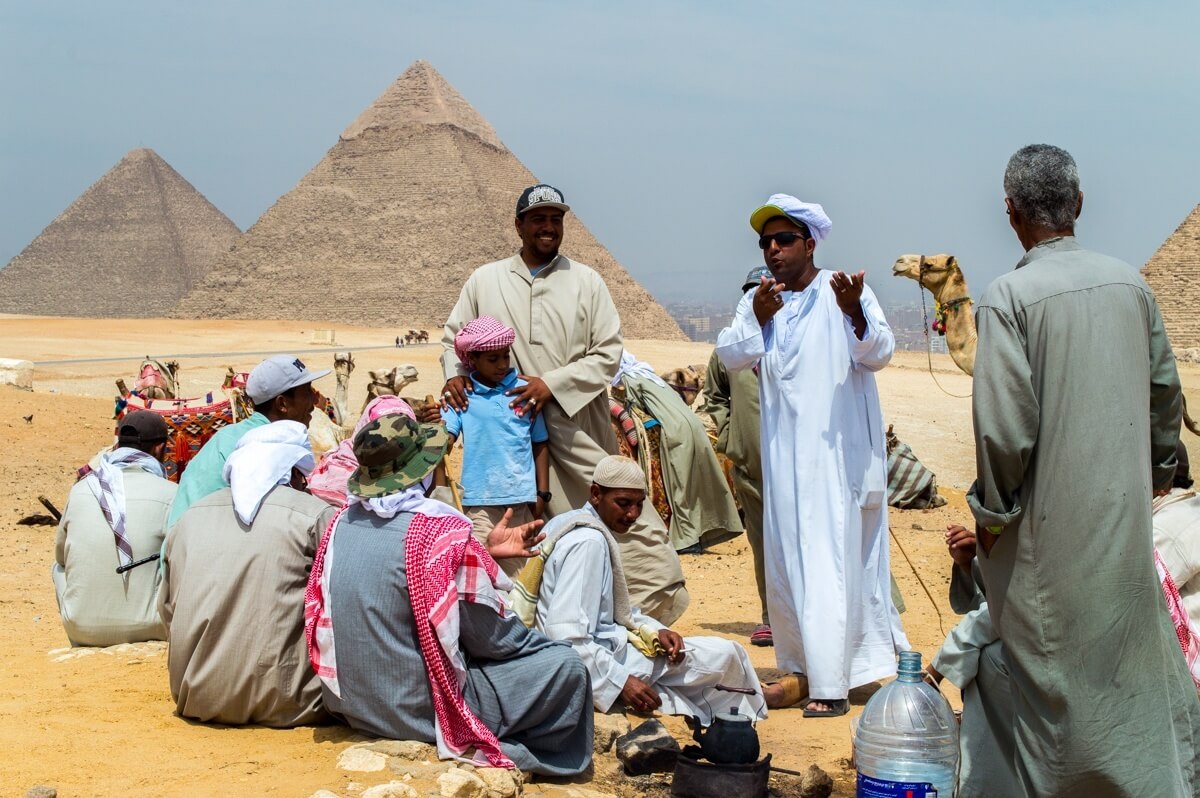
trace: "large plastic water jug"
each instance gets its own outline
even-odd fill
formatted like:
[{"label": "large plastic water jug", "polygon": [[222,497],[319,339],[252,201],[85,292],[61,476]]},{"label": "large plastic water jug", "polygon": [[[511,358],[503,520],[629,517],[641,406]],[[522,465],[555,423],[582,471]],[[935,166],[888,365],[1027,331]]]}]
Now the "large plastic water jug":
[{"label": "large plastic water jug", "polygon": [[868,702],[859,721],[855,738],[855,757],[857,768],[856,798],[952,798],[955,791],[959,758],[958,725],[950,705],[940,693],[922,680],[921,653],[904,651],[900,656],[897,679],[880,689]]}]

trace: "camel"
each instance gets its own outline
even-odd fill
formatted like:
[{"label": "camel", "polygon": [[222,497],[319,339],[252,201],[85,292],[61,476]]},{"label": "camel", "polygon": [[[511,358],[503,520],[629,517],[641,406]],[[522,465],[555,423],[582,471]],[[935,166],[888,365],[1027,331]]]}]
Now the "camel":
[{"label": "camel", "polygon": [[935,301],[935,315],[934,330],[945,336],[950,354],[957,366],[968,375],[973,374],[977,342],[977,333],[967,284],[955,256],[944,254],[929,256],[908,254],[898,258],[893,266],[893,275],[914,280],[930,292]]},{"label": "camel", "polygon": [[356,365],[351,352],[340,352],[334,354],[334,369],[336,380],[336,387],[333,402],[333,407],[337,424],[344,427],[348,420],[348,388],[349,378]]},{"label": "camel", "polygon": [[[946,336],[949,352],[956,365],[969,376],[973,374],[977,343],[977,332],[966,281],[954,256],[943,254],[928,256],[911,254],[900,256],[893,266],[893,275],[915,280],[933,295],[935,302],[935,330]],[[1183,397],[1183,425],[1194,434],[1200,435],[1200,424],[1191,418],[1187,410],[1186,397]]]},{"label": "camel", "polygon": [[177,361],[168,361],[165,365],[161,362],[147,356],[141,365],[138,378],[134,386],[134,391],[146,399],[156,400],[177,398],[179,394],[177,376],[179,365]]},{"label": "camel", "polygon": [[364,403],[364,407],[372,400],[382,395],[392,395],[399,396],[402,389],[418,379],[418,372],[415,366],[408,364],[402,364],[387,371],[368,371],[370,382],[367,388],[367,397]]},{"label": "camel", "polygon": [[664,381],[678,393],[686,405],[692,407],[704,387],[707,367],[706,365],[693,365],[685,367],[676,368],[659,375]]},{"label": "camel", "polygon": [[235,422],[240,421],[247,418],[255,412],[253,404],[245,392],[246,381],[249,373],[243,372],[238,372],[231,366],[227,366],[227,374],[221,387],[226,394],[230,401]]}]

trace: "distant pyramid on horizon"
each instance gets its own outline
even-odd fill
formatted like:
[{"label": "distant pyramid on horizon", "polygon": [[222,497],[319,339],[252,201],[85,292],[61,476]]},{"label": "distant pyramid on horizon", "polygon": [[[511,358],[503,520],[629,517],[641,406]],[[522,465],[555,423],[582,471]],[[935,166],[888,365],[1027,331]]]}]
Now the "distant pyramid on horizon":
[{"label": "distant pyramid on horizon", "polygon": [[[213,267],[206,278],[177,306],[176,315],[189,318],[297,319],[391,326],[400,324],[439,327],[449,314],[467,277],[477,266],[515,254],[520,246],[512,222],[519,192],[538,181],[503,144],[490,124],[427,62],[417,61],[346,128],[334,145],[291,191],[280,197]],[[686,339],[677,323],[617,262],[572,213],[567,215],[563,253],[596,269],[604,277],[620,313],[625,335],[634,338]],[[560,187],[571,202],[570,185]]]},{"label": "distant pyramid on horizon", "polygon": [[1198,204],[1174,232],[1147,262],[1143,269],[1143,275],[1155,294],[1172,347],[1176,350],[1200,347],[1200,204]]},{"label": "distant pyramid on horizon", "polygon": [[0,313],[94,317],[147,317],[168,316],[183,296],[199,282],[219,255],[228,250],[241,230],[152,149],[141,148],[130,151],[56,218],[0,272]]}]

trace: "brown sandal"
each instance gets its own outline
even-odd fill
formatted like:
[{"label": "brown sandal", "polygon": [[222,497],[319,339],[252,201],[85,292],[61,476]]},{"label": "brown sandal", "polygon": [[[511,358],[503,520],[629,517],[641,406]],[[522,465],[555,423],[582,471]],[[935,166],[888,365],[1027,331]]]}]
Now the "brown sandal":
[{"label": "brown sandal", "polygon": [[780,686],[783,691],[783,697],[777,702],[771,701],[767,702],[768,709],[779,709],[793,706],[807,698],[809,691],[807,677],[800,674],[788,674],[777,681],[768,683],[768,686]]}]

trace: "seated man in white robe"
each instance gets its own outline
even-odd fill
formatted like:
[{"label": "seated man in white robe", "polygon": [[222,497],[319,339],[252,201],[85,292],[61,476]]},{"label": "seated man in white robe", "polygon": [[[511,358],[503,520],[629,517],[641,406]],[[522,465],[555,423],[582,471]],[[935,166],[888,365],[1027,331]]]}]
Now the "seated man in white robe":
[{"label": "seated man in white robe", "polygon": [[630,606],[615,535],[625,534],[640,515],[646,495],[646,477],[639,465],[628,457],[608,456],[595,469],[589,503],[584,508],[558,516],[547,525],[539,557],[520,576],[512,597],[519,615],[531,621],[550,638],[569,642],[578,652],[591,677],[594,707],[606,713],[619,701],[634,712],[685,715],[707,727],[714,713],[736,708],[736,712],[760,720],[782,698],[781,688],[769,687],[765,696],[745,651],[733,641],[715,637],[683,637]]},{"label": "seated man in white robe", "polygon": [[1200,500],[1191,477],[1187,450],[1181,443],[1177,448],[1177,468],[1171,490],[1164,495],[1155,497],[1153,504],[1153,531],[1155,547],[1161,559],[1161,565],[1170,575],[1192,624],[1200,627]]}]

